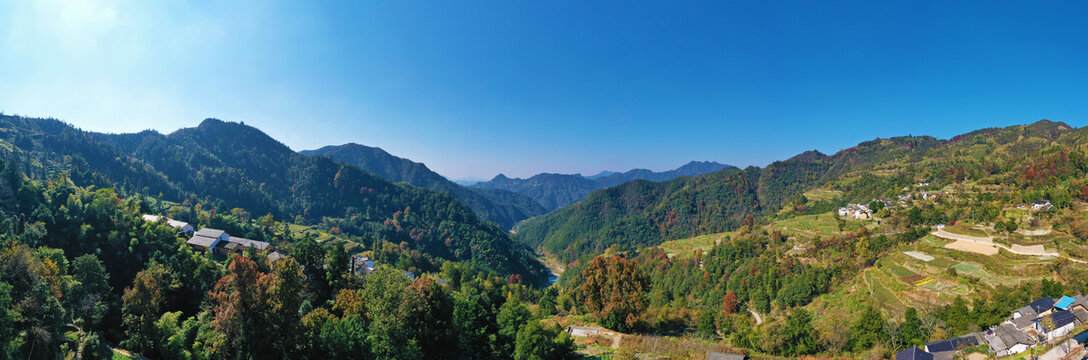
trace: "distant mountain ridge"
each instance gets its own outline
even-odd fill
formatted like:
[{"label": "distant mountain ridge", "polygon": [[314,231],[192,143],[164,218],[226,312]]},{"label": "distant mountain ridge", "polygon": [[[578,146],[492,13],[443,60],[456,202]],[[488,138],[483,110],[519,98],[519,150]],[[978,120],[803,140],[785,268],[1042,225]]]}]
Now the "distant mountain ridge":
[{"label": "distant mountain ridge", "polygon": [[[1014,184],[1025,191],[1024,201],[1046,198],[1069,198],[1061,179],[1071,179],[1088,170],[1081,150],[1088,142],[1088,127],[1075,128],[1060,122],[1042,120],[1031,124],[978,130],[945,140],[927,136],[904,136],[866,141],[829,155],[811,150],[761,168],[752,166],[742,170],[729,170],[657,183],[634,181],[594,192],[576,204],[521,223],[516,228],[517,240],[569,262],[614,248],[621,251],[657,245],[665,241],[731,231],[785,214],[828,212],[849,202],[864,202],[887,197],[922,180],[944,185],[964,182],[968,179],[991,184]],[[841,195],[832,199],[810,200],[804,192],[817,188],[839,191]],[[1030,186],[1056,186],[1056,190],[1044,191]],[[1077,187],[1077,195],[1088,199],[1088,191]]]},{"label": "distant mountain ridge", "polygon": [[479,183],[469,186],[476,189],[499,189],[527,195],[541,204],[548,212],[566,206],[584,199],[593,191],[611,187],[635,180],[644,180],[660,182],[684,176],[693,176],[737,168],[733,166],[707,161],[693,161],[673,170],[659,172],[643,169],[635,169],[621,173],[606,171],[587,177],[580,174],[564,174],[546,173],[538,174],[526,179],[510,178],[501,173],[489,181]]},{"label": "distant mountain ridge", "polygon": [[396,184],[353,165],[336,163],[326,158],[301,155],[258,129],[238,123],[207,118],[196,127],[180,129],[169,134],[147,131],[131,134],[107,134],[83,131],[59,120],[0,115],[0,157],[19,166],[26,175],[34,179],[64,179],[77,185],[114,188],[122,197],[143,194],[224,214],[240,208],[251,214],[271,214],[276,218],[335,228],[335,232],[361,241],[374,249],[396,246],[408,255],[412,265],[433,270],[440,265],[438,260],[469,261],[502,275],[519,274],[531,283],[540,284],[546,281],[546,270],[525,247],[513,242],[505,230],[483,221],[461,201],[448,194],[405,184]]},{"label": "distant mountain ridge", "polygon": [[332,145],[313,150],[299,151],[301,155],[327,157],[335,162],[354,165],[382,178],[394,182],[406,182],[412,185],[438,191],[447,192],[462,201],[483,219],[497,224],[505,229],[510,229],[519,221],[545,213],[545,209],[533,199],[521,194],[499,189],[474,189],[457,184],[430,169],[424,164],[390,154],[382,149],[354,143],[340,145]]}]

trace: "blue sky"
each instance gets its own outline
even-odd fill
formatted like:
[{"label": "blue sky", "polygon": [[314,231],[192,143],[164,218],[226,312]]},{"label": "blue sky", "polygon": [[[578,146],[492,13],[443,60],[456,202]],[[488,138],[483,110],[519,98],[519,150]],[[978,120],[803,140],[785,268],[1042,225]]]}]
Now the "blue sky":
[{"label": "blue sky", "polygon": [[130,132],[151,128],[167,133],[211,117],[254,125],[297,150],[350,142],[371,145],[416,160],[449,177],[527,176],[540,172],[586,173],[634,168],[670,169],[692,160],[712,160],[740,166],[762,165],[814,148],[829,154],[870,138],[914,134],[948,137],[979,128],[1027,123],[1046,118],[1081,127],[1088,123],[1088,9],[1084,2],[934,2],[634,1],[356,1],[352,2],[35,0],[0,4],[0,112],[56,117],[91,131]]}]

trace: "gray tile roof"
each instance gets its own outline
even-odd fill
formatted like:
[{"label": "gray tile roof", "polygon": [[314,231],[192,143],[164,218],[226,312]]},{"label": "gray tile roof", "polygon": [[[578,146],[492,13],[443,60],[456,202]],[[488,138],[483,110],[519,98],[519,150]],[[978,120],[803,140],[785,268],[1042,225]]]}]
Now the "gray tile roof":
[{"label": "gray tile roof", "polygon": [[229,241],[233,243],[237,243],[243,246],[256,248],[258,250],[266,250],[270,245],[269,243],[265,242],[247,239],[245,238],[230,236]]},{"label": "gray tile roof", "polygon": [[274,252],[269,253],[267,257],[268,260],[274,262],[283,259],[287,257],[283,254],[277,251],[272,251]]},{"label": "gray tile roof", "polygon": [[206,248],[210,248],[214,244],[217,239],[213,237],[208,237],[197,235],[191,238],[191,239],[187,241],[187,244],[201,246]]},{"label": "gray tile roof", "polygon": [[1023,316],[1014,319],[1010,319],[1010,322],[1014,324],[1018,328],[1023,329],[1032,325],[1037,317],[1038,319],[1038,314],[1033,308],[1028,306],[1023,306],[1015,311],[1018,312]]},{"label": "gray tile roof", "polygon": [[197,231],[196,231],[195,235],[213,238],[217,238],[225,233],[225,231],[216,229],[208,228],[203,228]]},{"label": "gray tile roof", "polygon": [[1002,324],[1002,325],[993,329],[994,335],[990,341],[990,346],[996,351],[1002,351],[1018,344],[1031,345],[1035,343],[1030,336],[1011,324]]},{"label": "gray tile roof", "polygon": [[171,219],[167,219],[167,223],[172,227],[177,228],[182,228],[191,225],[186,222]]},{"label": "gray tile roof", "polygon": [[1083,323],[1087,321],[1088,321],[1088,311],[1087,311],[1082,308],[1079,307],[1069,310],[1076,318],[1078,322]]}]

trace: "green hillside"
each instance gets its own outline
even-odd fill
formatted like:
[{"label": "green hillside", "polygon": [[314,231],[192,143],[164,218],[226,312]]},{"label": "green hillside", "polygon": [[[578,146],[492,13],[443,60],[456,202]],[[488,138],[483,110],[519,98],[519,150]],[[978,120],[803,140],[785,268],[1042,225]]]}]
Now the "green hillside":
[{"label": "green hillside", "polygon": [[477,213],[481,219],[493,222],[504,229],[508,229],[521,220],[544,213],[545,209],[530,197],[518,193],[497,189],[475,189],[459,185],[430,170],[426,165],[392,155],[381,149],[352,143],[336,146],[326,146],[319,149],[299,152],[305,155],[327,157],[338,163],[352,164],[370,173],[381,177],[392,182],[406,182],[415,186],[449,193],[463,202]]},{"label": "green hillside", "polygon": [[478,219],[473,212],[450,195],[407,185],[394,184],[351,165],[342,165],[325,158],[300,155],[257,129],[241,124],[209,119],[194,128],[182,129],[167,135],[150,132],[134,134],[102,134],[83,132],[59,121],[5,116],[0,119],[6,141],[18,147],[12,154],[33,177],[43,178],[61,171],[67,172],[75,184],[114,187],[127,194],[161,195],[166,200],[196,204],[223,214],[238,207],[252,214],[271,214],[278,219],[300,220],[305,223],[322,223],[341,232],[408,247],[434,258],[461,261],[475,261],[501,274],[521,274],[531,281],[542,282],[547,272],[526,249],[510,241],[504,231]]}]

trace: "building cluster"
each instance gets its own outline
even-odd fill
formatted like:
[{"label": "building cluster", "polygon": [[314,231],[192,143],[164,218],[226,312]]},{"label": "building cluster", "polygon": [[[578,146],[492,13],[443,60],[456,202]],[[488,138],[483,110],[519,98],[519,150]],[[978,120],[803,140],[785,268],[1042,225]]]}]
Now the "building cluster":
[{"label": "building cluster", "polygon": [[222,255],[235,254],[243,254],[246,249],[253,248],[258,251],[268,251],[267,258],[273,262],[283,259],[285,255],[278,252],[277,248],[266,242],[231,236],[221,229],[203,228],[198,231],[194,231],[194,227],[188,223],[155,215],[144,215],[140,216],[146,221],[151,222],[165,221],[170,226],[178,230],[182,234],[191,237],[185,243],[196,250],[209,252]]},{"label": "building cluster", "polygon": [[910,193],[899,195],[897,198],[899,206],[906,206],[911,199],[930,200],[936,200],[944,196],[944,193],[939,191],[934,192],[924,191],[922,192]]},{"label": "building cluster", "polygon": [[165,221],[167,225],[178,230],[179,232],[183,233],[188,236],[192,236],[194,232],[194,227],[186,222],[176,220],[163,217],[164,216],[146,214],[141,216],[142,219],[148,222],[156,222]]},{"label": "building cluster", "polygon": [[273,262],[282,259],[286,256],[281,253],[273,246],[266,242],[231,236],[223,230],[208,228],[202,228],[194,233],[187,243],[190,247],[200,251],[207,251],[212,253],[221,255],[238,254],[240,255],[250,248],[260,252],[268,252],[267,258]]},{"label": "building cluster", "polygon": [[863,204],[849,204],[844,207],[838,208],[838,215],[841,217],[851,217],[855,219],[867,220],[872,218],[873,213],[867,205]]},{"label": "building cluster", "polygon": [[1038,200],[1040,201],[1036,201],[1031,205],[1031,209],[1036,211],[1049,209],[1054,206],[1048,201],[1046,200]]},{"label": "building cluster", "polygon": [[[1006,321],[985,331],[945,340],[928,343],[921,349],[912,347],[897,354],[895,360],[922,359],[951,359],[962,349],[983,344],[987,345],[992,355],[1002,357],[1023,353],[1037,346],[1049,344],[1070,334],[1077,327],[1088,322],[1088,296],[1081,295],[1076,297],[1064,296],[1060,299],[1042,298],[1016,309]],[[1087,331],[1052,349],[1054,358],[1058,359],[1077,351],[1083,351],[1084,338],[1088,336]]]}]

